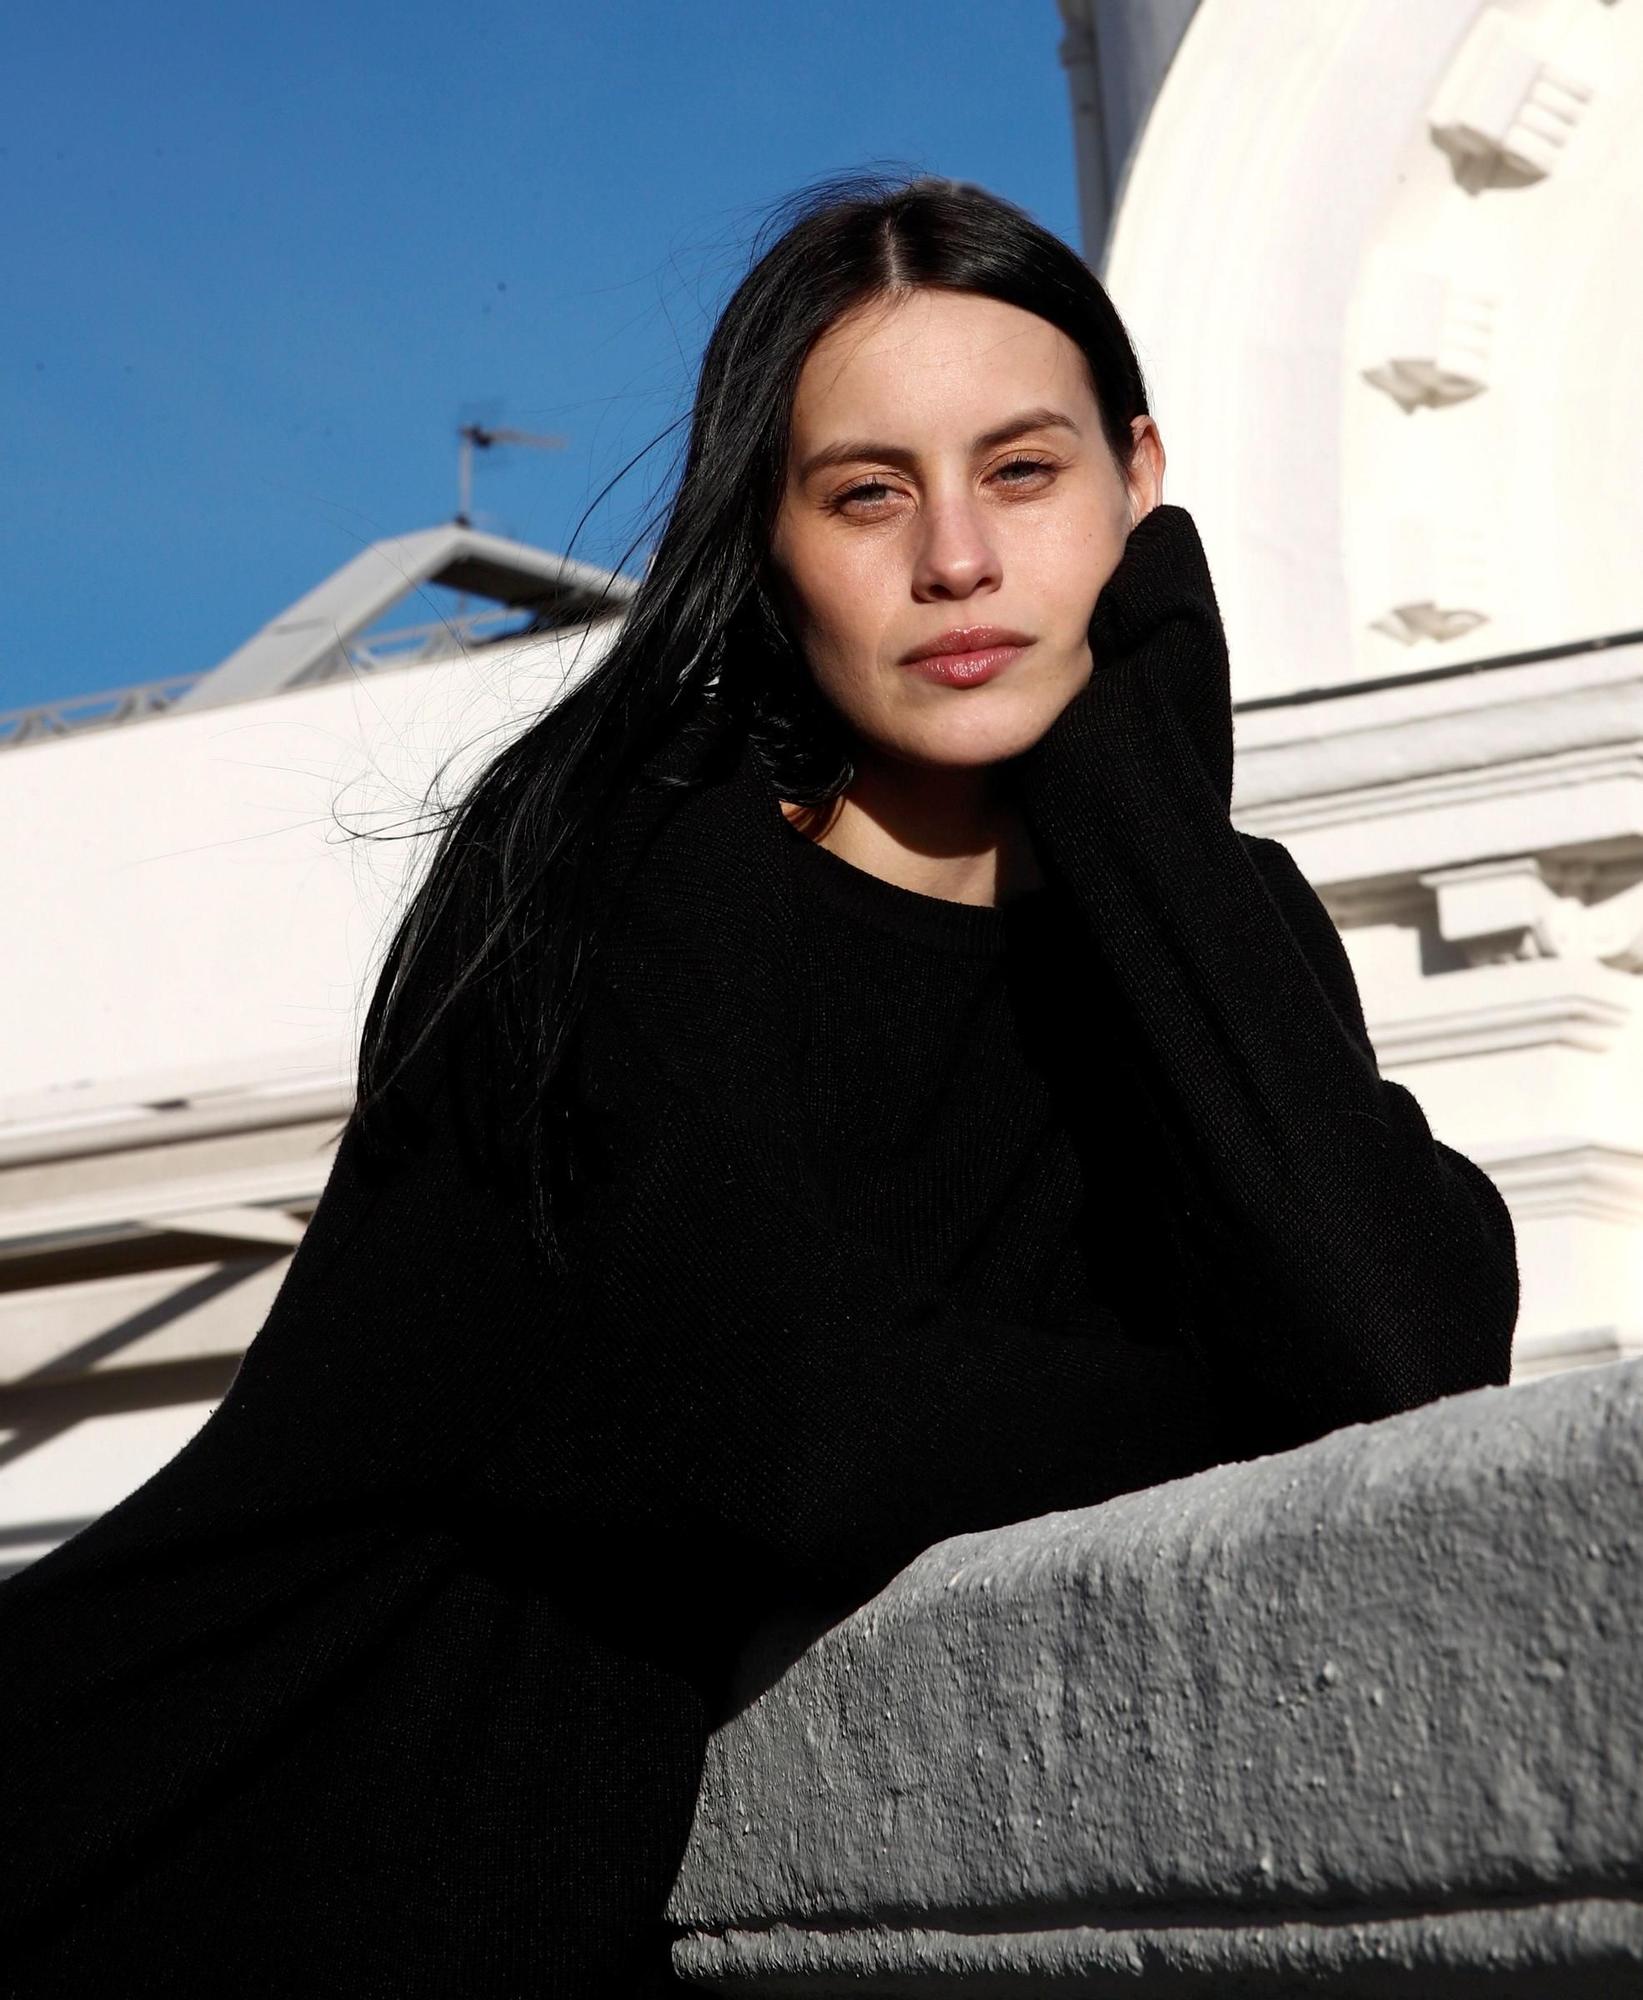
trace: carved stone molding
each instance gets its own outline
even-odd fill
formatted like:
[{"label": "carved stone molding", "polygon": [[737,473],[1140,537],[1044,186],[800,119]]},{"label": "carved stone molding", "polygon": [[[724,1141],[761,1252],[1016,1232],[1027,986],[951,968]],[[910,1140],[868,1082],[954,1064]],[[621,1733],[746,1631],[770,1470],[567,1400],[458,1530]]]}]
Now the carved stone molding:
[{"label": "carved stone molding", "polygon": [[1553,1136],[1519,1145],[1475,1148],[1476,1157],[1508,1202],[1518,1226],[1534,1219],[1577,1218],[1634,1227],[1643,1222],[1643,1151],[1576,1136]]},{"label": "carved stone molding", "polygon": [[1473,196],[1490,188],[1520,188],[1545,178],[1557,165],[1593,95],[1594,84],[1552,57],[1543,33],[1496,5],[1481,11],[1435,96],[1428,118],[1432,142],[1449,157],[1456,184]]},{"label": "carved stone molding", "polygon": [[[1294,704],[1236,709],[1235,819],[1246,831],[1278,837],[1400,816],[1484,807],[1505,825],[1522,827],[1534,813],[1538,849],[1639,836],[1637,800],[1643,800],[1643,646],[1623,641],[1560,658],[1534,659],[1477,673],[1399,684]],[[1444,859],[1481,858],[1505,844],[1495,838],[1487,851],[1455,851]]]},{"label": "carved stone molding", "polygon": [[1476,862],[1427,872],[1418,879],[1435,893],[1439,934],[1460,948],[1471,966],[1537,958],[1592,959],[1632,973],[1643,971],[1643,880],[1591,904],[1554,886],[1539,857],[1528,855]]},{"label": "carved stone molding", "polygon": [[[1469,981],[1486,969],[1440,976],[1421,989],[1418,1002],[1401,1004],[1397,998],[1371,1009],[1368,1026],[1382,1068],[1407,1067],[1560,1045],[1600,1056],[1613,1050],[1634,1019],[1635,1003],[1625,977],[1595,966],[1584,981],[1560,964],[1543,967],[1556,984],[1526,980],[1516,988],[1496,984],[1486,998],[1458,984],[1444,992],[1445,981]],[[1605,991],[1598,981],[1614,983]]]},{"label": "carved stone molding", "polygon": [[1489,384],[1496,317],[1501,303],[1495,292],[1429,264],[1381,251],[1370,258],[1364,282],[1361,376],[1391,397],[1403,411],[1446,408],[1481,393]]},{"label": "carved stone molding", "polygon": [[1424,502],[1387,515],[1378,528],[1374,552],[1365,556],[1364,569],[1376,571],[1380,600],[1387,608],[1369,623],[1406,647],[1425,641],[1447,642],[1464,636],[1489,621],[1490,614],[1481,608],[1489,587],[1489,559],[1485,522],[1452,498],[1448,504]]}]

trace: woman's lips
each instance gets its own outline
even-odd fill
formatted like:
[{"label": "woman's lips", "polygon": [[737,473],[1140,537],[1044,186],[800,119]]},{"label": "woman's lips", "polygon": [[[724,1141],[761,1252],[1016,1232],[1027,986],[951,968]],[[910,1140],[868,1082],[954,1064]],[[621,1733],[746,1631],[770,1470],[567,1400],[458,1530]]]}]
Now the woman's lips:
[{"label": "woman's lips", "polygon": [[993,678],[1027,649],[1026,644],[1002,644],[928,656],[906,663],[908,670],[945,685],[964,686],[978,685]]}]

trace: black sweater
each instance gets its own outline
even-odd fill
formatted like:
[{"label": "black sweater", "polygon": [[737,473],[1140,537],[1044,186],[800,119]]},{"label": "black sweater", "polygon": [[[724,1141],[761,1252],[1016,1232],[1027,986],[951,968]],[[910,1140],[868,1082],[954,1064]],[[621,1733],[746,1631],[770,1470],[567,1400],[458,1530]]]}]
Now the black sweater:
[{"label": "black sweater", "polygon": [[1379,1077],[1341,942],[1285,849],[1232,828],[1228,663],[1207,569],[1190,516],[1169,506],[1144,517],[1096,608],[1092,681],[1012,770],[1049,886],[1000,911],[938,903],[801,845],[753,752],[683,796],[637,785],[607,854],[621,897],[578,1044],[579,1135],[592,1181],[574,1220],[570,1276],[552,1281],[465,1142],[459,1044],[428,1071],[429,1139],[390,1174],[370,1170],[352,1129],[267,1322],[218,1411],[175,1461],[95,1525],[0,1589],[0,1993],[617,1994],[666,1982],[661,1907],[688,1828],[702,1751],[729,1659],[756,1619],[794,1594],[859,1598],[938,1537],[1068,1507],[1507,1376],[1517,1291],[1512,1225],[1487,1176],[1433,1138],[1413,1096]]}]

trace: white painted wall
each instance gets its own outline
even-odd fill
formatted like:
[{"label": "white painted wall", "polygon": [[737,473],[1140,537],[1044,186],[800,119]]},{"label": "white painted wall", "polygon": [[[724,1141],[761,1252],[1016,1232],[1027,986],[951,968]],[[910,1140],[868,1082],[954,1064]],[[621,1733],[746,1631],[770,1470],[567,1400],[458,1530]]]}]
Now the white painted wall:
[{"label": "white painted wall", "polygon": [[452,758],[446,796],[565,682],[594,663],[616,628],[614,624],[238,703],[0,751],[0,818],[13,832],[0,845],[0,905],[32,971],[0,993],[0,1125],[66,1111],[134,1081],[180,1076],[266,1079],[318,1069],[348,1073],[364,1004],[413,844],[398,838],[349,839],[349,831],[389,835],[413,825],[442,759]]}]

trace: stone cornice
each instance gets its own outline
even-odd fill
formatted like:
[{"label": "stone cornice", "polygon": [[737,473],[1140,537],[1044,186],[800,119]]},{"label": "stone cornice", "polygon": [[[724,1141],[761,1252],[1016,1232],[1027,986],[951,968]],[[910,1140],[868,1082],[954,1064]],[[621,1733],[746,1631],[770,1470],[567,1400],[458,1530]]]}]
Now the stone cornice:
[{"label": "stone cornice", "polygon": [[[1483,766],[1456,764],[1401,776],[1406,745],[1364,731],[1351,748],[1326,755],[1310,747],[1286,769],[1256,767],[1241,751],[1239,786],[1232,813],[1242,831],[1283,840],[1321,828],[1366,826],[1376,820],[1462,806],[1490,805],[1514,815],[1533,808],[1540,799],[1602,784],[1622,786],[1628,794],[1626,811],[1615,815],[1614,835],[1643,839],[1643,735],[1635,743],[1599,745],[1500,760]],[[1266,797],[1257,797],[1263,783],[1270,788]]]},{"label": "stone cornice", "polygon": [[1425,794],[1517,797],[1527,788],[1589,780],[1595,771],[1636,779],[1643,764],[1643,646],[1626,646],[1492,672],[1341,694],[1294,707],[1278,706],[1237,712],[1235,816],[1252,831],[1270,831],[1263,822],[1277,812],[1298,825],[1302,814],[1357,816],[1425,801]]},{"label": "stone cornice", "polygon": [[1643,1222],[1643,1147],[1631,1147],[1575,1136],[1552,1136],[1521,1144],[1473,1145],[1469,1155],[1484,1169],[1510,1204],[1515,1222],[1577,1216],[1635,1226]]},{"label": "stone cornice", "polygon": [[1599,1054],[1612,1050],[1633,1021],[1639,995],[1633,991],[1633,976],[1604,966],[1542,959],[1439,975],[1410,992],[1406,989],[1379,993],[1367,1023],[1382,1067],[1412,1065],[1559,1044]]}]

